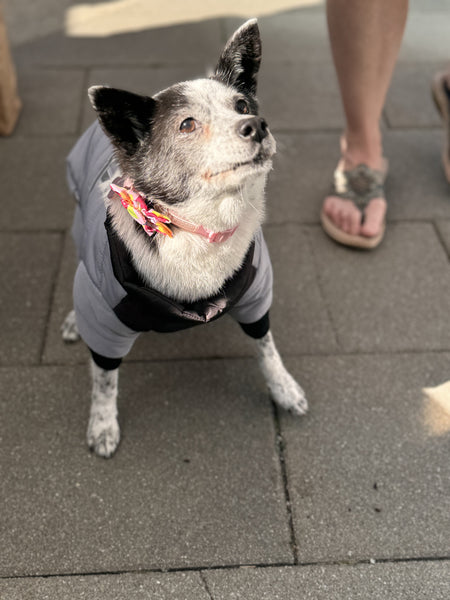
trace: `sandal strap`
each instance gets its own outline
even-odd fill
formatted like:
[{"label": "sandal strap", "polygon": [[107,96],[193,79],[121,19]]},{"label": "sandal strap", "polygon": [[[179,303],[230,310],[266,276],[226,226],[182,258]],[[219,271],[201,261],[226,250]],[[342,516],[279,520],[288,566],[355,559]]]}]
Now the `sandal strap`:
[{"label": "sandal strap", "polygon": [[360,164],[352,169],[345,170],[338,166],[334,173],[331,195],[350,200],[362,211],[366,208],[369,202],[374,198],[385,197],[385,194],[383,185],[386,178],[386,173],[371,168],[365,164]]}]

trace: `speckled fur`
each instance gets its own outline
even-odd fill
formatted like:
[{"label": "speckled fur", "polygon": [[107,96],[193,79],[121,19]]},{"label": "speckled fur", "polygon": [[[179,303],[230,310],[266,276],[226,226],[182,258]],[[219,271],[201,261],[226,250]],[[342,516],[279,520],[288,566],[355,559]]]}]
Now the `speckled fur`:
[{"label": "speckled fur", "polygon": [[271,332],[269,331],[264,337],[257,341],[258,359],[260,368],[266,380],[267,385],[274,401],[283,408],[297,415],[302,415],[306,413],[308,409],[307,401],[303,390],[286,369],[276,348]]},{"label": "speckled fur", "polygon": [[98,366],[91,360],[92,386],[92,390],[90,416],[87,433],[87,442],[89,447],[98,455],[107,458],[111,456],[116,450],[120,440],[120,431],[117,417],[118,377],[119,368],[111,371],[106,371]]}]

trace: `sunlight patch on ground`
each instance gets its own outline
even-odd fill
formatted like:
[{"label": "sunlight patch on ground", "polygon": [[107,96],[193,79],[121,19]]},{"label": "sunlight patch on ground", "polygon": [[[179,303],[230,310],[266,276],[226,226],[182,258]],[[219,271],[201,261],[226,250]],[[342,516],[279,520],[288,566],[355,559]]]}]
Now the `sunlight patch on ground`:
[{"label": "sunlight patch on ground", "polygon": [[450,380],[438,386],[431,388],[424,388],[423,391],[425,396],[424,413],[424,418],[426,427],[432,435],[439,436],[443,435],[450,431]]},{"label": "sunlight patch on ground", "polygon": [[186,2],[186,0],[171,0],[167,2],[151,2],[147,0],[110,0],[93,4],[83,3],[72,5],[66,11],[65,25],[66,35],[73,37],[103,37],[122,33],[126,33],[184,23],[200,21],[214,18],[231,16],[247,18],[272,14],[285,11],[291,9],[323,4],[323,0],[233,0],[226,2],[214,0]]}]

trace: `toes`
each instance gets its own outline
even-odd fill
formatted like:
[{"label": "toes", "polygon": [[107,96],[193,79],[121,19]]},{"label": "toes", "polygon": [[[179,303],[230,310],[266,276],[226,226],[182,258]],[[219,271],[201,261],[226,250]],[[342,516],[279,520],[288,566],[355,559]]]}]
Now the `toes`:
[{"label": "toes", "polygon": [[302,416],[306,414],[308,410],[308,403],[303,393],[292,398],[292,405],[288,409],[292,414],[298,416]]},{"label": "toes", "polygon": [[387,206],[384,198],[377,198],[370,201],[364,213],[364,222],[361,224],[361,212],[352,201],[337,197],[331,196],[325,199],[323,209],[327,217],[342,231],[351,235],[362,235],[368,237],[373,237],[379,235],[382,230],[384,224]]},{"label": "toes", "polygon": [[360,210],[353,206],[354,210],[352,210],[349,219],[349,223],[347,233],[354,235],[358,235],[360,231],[361,225],[361,214]]},{"label": "toes", "polygon": [[360,211],[353,206],[345,206],[341,212],[340,226],[341,230],[349,234],[354,235],[358,234],[360,228],[361,222],[361,215]]},{"label": "toes", "polygon": [[361,214],[359,210],[351,201],[335,196],[328,196],[324,202],[323,209],[328,218],[333,222],[335,226],[346,233],[353,235],[359,234],[361,225]]},{"label": "toes", "polygon": [[303,390],[298,384],[298,383],[294,381],[295,387],[292,394],[293,404],[289,410],[294,414],[300,416],[305,414],[308,410],[308,403]]},{"label": "toes", "polygon": [[371,200],[365,211],[365,217],[364,222],[361,227],[361,234],[368,237],[373,237],[377,235],[381,232],[384,222],[387,208],[386,201],[382,198],[379,198]]},{"label": "toes", "polygon": [[90,418],[87,435],[87,442],[89,447],[99,456],[104,458],[108,458],[112,456],[118,447],[120,440],[120,429],[116,419],[108,422],[98,418],[95,415]]},{"label": "toes", "polygon": [[273,399],[278,405],[296,415],[304,415],[308,409],[308,404],[303,390],[288,372],[285,372],[275,380],[268,382],[268,386]]}]

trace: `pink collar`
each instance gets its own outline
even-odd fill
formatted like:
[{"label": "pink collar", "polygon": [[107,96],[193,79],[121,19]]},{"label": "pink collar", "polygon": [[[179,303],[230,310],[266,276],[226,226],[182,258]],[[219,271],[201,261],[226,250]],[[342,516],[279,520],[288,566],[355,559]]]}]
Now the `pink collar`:
[{"label": "pink collar", "polygon": [[238,226],[224,231],[217,232],[209,230],[201,225],[197,225],[179,216],[172,211],[166,209],[164,214],[156,210],[152,202],[152,208],[148,208],[143,196],[134,190],[131,180],[122,177],[118,177],[110,184],[111,190],[119,196],[123,205],[134,220],[141,224],[146,233],[150,236],[161,233],[169,237],[173,237],[173,232],[167,225],[171,224],[178,228],[188,232],[196,234],[206,238],[209,243],[220,243],[229,239],[234,233]]},{"label": "pink collar", "polygon": [[215,232],[207,229],[200,225],[196,225],[189,221],[175,214],[173,211],[166,211],[173,225],[185,231],[199,235],[207,239],[208,242],[213,243],[218,243],[226,241],[233,235],[237,228],[237,225],[234,228],[219,232]]}]

